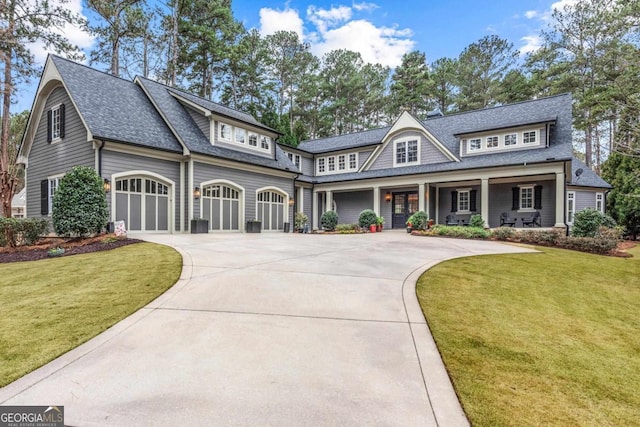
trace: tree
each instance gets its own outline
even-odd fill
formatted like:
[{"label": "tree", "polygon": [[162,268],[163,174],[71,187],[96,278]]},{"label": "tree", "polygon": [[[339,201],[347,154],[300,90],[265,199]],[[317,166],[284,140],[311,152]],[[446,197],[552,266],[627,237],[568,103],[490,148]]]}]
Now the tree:
[{"label": "tree", "polygon": [[432,63],[431,69],[432,93],[433,99],[437,107],[444,113],[452,109],[455,104],[456,94],[456,90],[457,60],[444,57],[437,60]]},{"label": "tree", "polygon": [[429,77],[429,72],[424,52],[413,51],[403,55],[401,65],[397,67],[392,77],[392,83],[390,89],[390,93],[391,103],[395,111],[395,115],[399,115],[404,108],[416,116],[424,116],[430,109],[429,95],[431,83]]},{"label": "tree", "polygon": [[608,194],[607,198],[608,210],[619,224],[625,226],[629,234],[635,239],[640,232],[640,157],[632,155],[626,155],[620,152],[614,152],[609,157],[604,164],[602,172],[603,178],[611,184],[613,188]]},{"label": "tree", "polygon": [[139,37],[143,37],[147,28],[149,19],[142,7],[144,0],[87,0],[87,7],[97,14],[105,22],[101,25],[93,25],[89,27],[91,32],[97,36],[98,42],[97,48],[92,51],[90,55],[92,62],[110,63],[109,72],[116,77],[121,75],[120,56],[123,42],[130,41]]},{"label": "tree", "polygon": [[52,219],[55,232],[60,236],[73,237],[83,237],[96,233],[100,233],[105,227],[109,218],[107,208],[105,192],[102,179],[93,168],[83,166],[76,166],[61,178],[52,203]]},{"label": "tree", "polygon": [[11,115],[10,106],[18,84],[27,81],[38,73],[30,47],[35,42],[41,42],[45,48],[51,48],[60,53],[65,53],[73,59],[80,59],[79,50],[64,37],[63,27],[67,24],[81,25],[82,21],[79,16],[72,13],[65,7],[67,0],[59,0],[56,5],[44,0],[0,0],[0,21],[3,25],[0,29],[0,61],[3,73],[0,77],[1,110],[2,123],[0,133],[0,198],[2,213],[7,217],[11,216],[11,201],[16,190],[17,178],[14,173],[16,160],[11,153]]},{"label": "tree", "polygon": [[496,99],[500,104],[505,104],[529,100],[533,98],[535,94],[535,87],[532,81],[520,70],[513,69],[509,71],[504,77],[500,84],[499,92]]},{"label": "tree", "polygon": [[518,56],[518,51],[513,49],[513,44],[495,35],[484,37],[478,41],[466,47],[459,57],[458,62],[457,84],[459,89],[456,105],[460,111],[465,111],[489,107],[497,104],[500,91],[500,84],[506,73],[514,64]]}]

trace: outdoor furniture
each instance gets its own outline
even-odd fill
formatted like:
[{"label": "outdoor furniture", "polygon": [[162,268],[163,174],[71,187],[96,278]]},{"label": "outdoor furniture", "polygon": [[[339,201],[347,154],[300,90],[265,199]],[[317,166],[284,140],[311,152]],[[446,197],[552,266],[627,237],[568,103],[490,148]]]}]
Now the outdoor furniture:
[{"label": "outdoor furniture", "polygon": [[535,212],[529,217],[523,217],[522,219],[523,227],[527,227],[527,226],[531,227],[536,226],[541,227],[541,216],[539,212]]},{"label": "outdoor furniture", "polygon": [[458,221],[455,216],[456,215],[447,215],[446,220],[446,225],[449,226],[456,226],[458,225]]},{"label": "outdoor furniture", "polygon": [[514,227],[516,223],[516,219],[511,218],[508,212],[502,212],[500,216],[500,226],[505,226]]}]

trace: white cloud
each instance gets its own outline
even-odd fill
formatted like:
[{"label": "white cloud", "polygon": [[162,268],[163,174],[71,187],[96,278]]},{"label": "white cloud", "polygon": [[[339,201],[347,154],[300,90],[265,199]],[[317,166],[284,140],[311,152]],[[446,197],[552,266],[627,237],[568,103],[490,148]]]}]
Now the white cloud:
[{"label": "white cloud", "polygon": [[288,8],[282,11],[269,8],[261,8],[259,13],[260,15],[260,34],[263,36],[273,34],[279,31],[292,31],[298,34],[301,41],[304,39],[303,25],[303,21],[300,17],[298,11]]},{"label": "white cloud", "polygon": [[372,11],[376,9],[380,8],[380,6],[374,3],[363,2],[361,3],[355,3],[354,1],[353,5],[353,9],[357,11]]},{"label": "white cloud", "polygon": [[573,6],[577,3],[578,3],[578,0],[560,0],[558,1],[553,3],[550,7],[551,11],[556,10],[563,11],[565,8]]},{"label": "white cloud", "polygon": [[322,33],[326,32],[328,28],[332,28],[341,23],[351,19],[352,13],[352,9],[346,6],[333,7],[330,9],[319,9],[312,5],[307,8],[307,17],[317,28]]},{"label": "white cloud", "polygon": [[520,39],[524,42],[524,45],[519,48],[521,56],[523,55],[537,51],[542,45],[542,40],[540,36],[534,35],[528,35],[530,36],[525,36]]},{"label": "white cloud", "polygon": [[[68,39],[70,43],[77,46],[82,50],[87,50],[91,48],[94,42],[94,37],[83,29],[74,25],[66,24],[61,28],[55,28],[51,31],[63,35]],[[29,47],[35,58],[36,63],[40,64],[44,64],[48,53],[55,53],[53,48],[46,48],[42,42],[39,41],[34,43],[30,43]],[[73,13],[81,15],[83,18],[87,18],[82,14],[83,10],[81,0],[71,0],[61,6]],[[51,3],[52,6],[60,5],[60,2],[53,0]]]},{"label": "white cloud", "polygon": [[532,19],[538,17],[539,15],[538,11],[532,10],[528,10],[530,11],[526,11],[524,15],[527,19]]},{"label": "white cloud", "polygon": [[321,39],[311,47],[312,52],[320,57],[334,49],[345,49],[359,52],[365,62],[374,63],[379,63],[386,66],[395,67],[401,64],[402,56],[414,47],[415,42],[409,38],[412,34],[410,30],[400,30],[393,28],[374,26],[371,22],[364,20],[354,20],[334,29],[329,30],[321,34]]}]

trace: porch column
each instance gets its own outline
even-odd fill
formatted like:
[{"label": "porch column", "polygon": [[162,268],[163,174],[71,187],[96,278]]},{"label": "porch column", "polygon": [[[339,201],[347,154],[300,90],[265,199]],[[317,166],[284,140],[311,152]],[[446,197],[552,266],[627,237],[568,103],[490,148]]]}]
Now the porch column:
[{"label": "porch column", "polygon": [[555,223],[554,227],[558,227],[565,228],[564,219],[564,211],[565,189],[565,176],[564,172],[556,172],[556,189],[555,212]]},{"label": "porch column", "polygon": [[439,203],[440,187],[437,185],[436,184],[435,191],[435,223],[438,224],[439,224]]},{"label": "porch column", "polygon": [[318,191],[313,191],[312,210],[312,229],[317,231],[318,227],[318,213],[320,204]]},{"label": "porch column", "polygon": [[489,182],[488,178],[482,178],[481,181],[481,215],[488,229],[491,225],[489,223]]},{"label": "porch column", "polygon": [[333,210],[333,198],[332,191],[326,191],[326,199],[325,212]]},{"label": "porch column", "polygon": [[418,209],[421,211],[425,211],[426,212],[427,210],[425,206],[425,185],[426,184],[423,183],[419,184],[419,205]]},{"label": "porch column", "polygon": [[374,188],[373,186],[373,209],[377,216],[380,216],[380,190],[379,186],[375,186]]},{"label": "porch column", "polygon": [[298,202],[297,204],[298,208],[298,212],[304,212],[304,188],[302,187],[298,187],[298,194],[296,195]]}]

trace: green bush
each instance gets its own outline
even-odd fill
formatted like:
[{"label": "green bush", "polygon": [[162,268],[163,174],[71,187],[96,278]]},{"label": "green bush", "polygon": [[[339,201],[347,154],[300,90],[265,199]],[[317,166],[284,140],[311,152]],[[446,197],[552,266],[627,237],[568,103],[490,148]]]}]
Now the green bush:
[{"label": "green bush", "polygon": [[486,239],[490,237],[491,233],[483,228],[466,226],[454,226],[436,225],[426,232],[427,235],[431,235],[462,238],[473,239]]},{"label": "green bush", "polygon": [[302,212],[296,212],[294,220],[295,230],[300,229],[304,227],[304,226],[308,221],[308,216]]},{"label": "green bush", "polygon": [[323,213],[320,220],[321,220],[321,224],[323,228],[324,229],[328,231],[334,231],[338,222],[338,216],[336,212],[332,211],[328,211],[324,213]]},{"label": "green bush", "polygon": [[498,227],[500,228],[496,228],[491,231],[491,235],[495,238],[499,240],[509,240],[514,238],[516,234],[516,231],[511,227]]},{"label": "green bush", "polygon": [[428,227],[429,217],[427,213],[423,211],[417,211],[411,215],[407,221],[407,225],[411,224],[411,229],[422,230],[426,230]]},{"label": "green bush", "polygon": [[358,223],[361,228],[369,229],[371,225],[377,225],[377,215],[373,210],[369,209],[364,209],[359,215],[359,221]]},{"label": "green bush", "polygon": [[618,224],[616,222],[610,215],[606,214],[604,216],[603,214],[602,226],[608,228],[613,228],[617,227]]},{"label": "green bush", "polygon": [[357,224],[338,224],[336,227],[336,231],[340,232],[355,231],[359,231],[359,228]]},{"label": "green bush", "polygon": [[554,245],[562,235],[562,231],[549,230],[551,231],[543,230],[539,231],[531,230],[526,230],[518,233],[518,240],[524,243],[546,245]]},{"label": "green bush", "polygon": [[600,226],[603,225],[604,219],[604,215],[598,210],[591,208],[587,208],[580,211],[575,214],[573,226],[571,230],[571,235],[575,237],[595,237]]},{"label": "green bush", "polygon": [[568,236],[570,237],[561,236],[555,243],[556,247],[603,255],[607,254],[617,246],[618,240],[614,239],[597,237],[578,237]]},{"label": "green bush", "polygon": [[47,219],[41,218],[28,218],[24,219],[10,218],[4,218],[0,217],[0,246],[5,246],[14,247],[22,245],[33,245],[47,233],[49,225]]},{"label": "green bush", "polygon": [[81,237],[100,232],[104,229],[108,221],[107,204],[102,180],[92,168],[84,166],[75,166],[60,180],[58,188],[53,199],[52,214],[54,229],[58,235],[68,237]]},{"label": "green bush", "polygon": [[485,224],[484,220],[480,214],[475,214],[470,217],[469,226],[471,227],[480,228],[484,228]]}]

